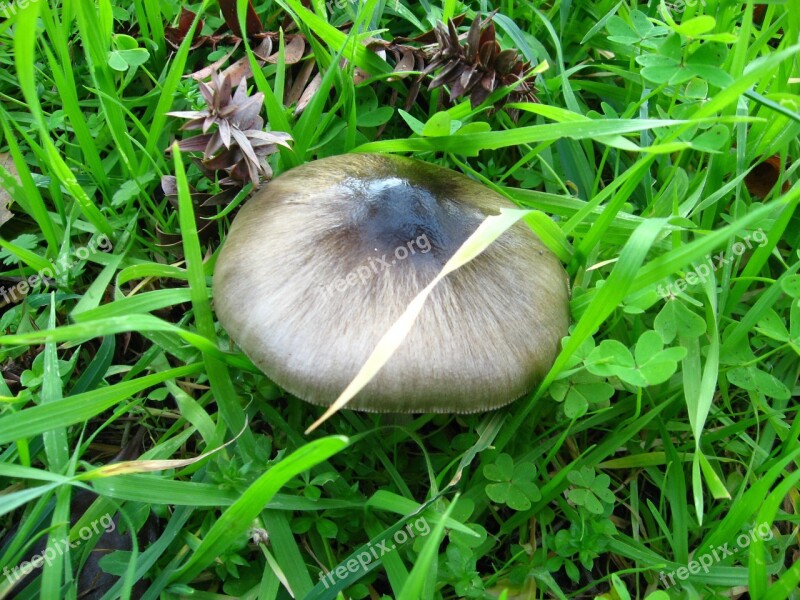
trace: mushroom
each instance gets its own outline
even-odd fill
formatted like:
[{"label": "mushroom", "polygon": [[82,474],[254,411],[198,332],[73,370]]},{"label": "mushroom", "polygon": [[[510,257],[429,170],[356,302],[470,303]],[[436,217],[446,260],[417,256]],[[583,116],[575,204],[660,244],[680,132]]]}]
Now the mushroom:
[{"label": "mushroom", "polygon": [[[495,192],[461,174],[420,161],[391,155],[351,154],[320,159],[295,168],[274,179],[253,196],[236,216],[216,263],[214,278],[214,304],[220,321],[235,342],[268,377],[295,396],[315,404],[330,405],[355,376],[385,332],[487,216],[515,206]],[[550,369],[569,325],[568,278],[559,260],[524,223],[518,222],[473,260],[437,283],[401,346],[368,385],[351,400],[347,408],[379,412],[431,412],[464,413],[497,409],[531,390]]]}]

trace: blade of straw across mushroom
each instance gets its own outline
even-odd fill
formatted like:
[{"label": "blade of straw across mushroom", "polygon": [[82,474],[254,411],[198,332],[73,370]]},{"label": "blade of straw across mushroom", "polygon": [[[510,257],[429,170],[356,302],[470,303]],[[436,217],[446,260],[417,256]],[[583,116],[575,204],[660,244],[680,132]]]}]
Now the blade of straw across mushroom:
[{"label": "blade of straw across mushroom", "polygon": [[310,433],[341,409],[372,380],[399,347],[411,329],[425,302],[435,286],[450,273],[473,260],[501,235],[518,221],[533,211],[521,209],[510,209],[502,208],[499,215],[488,216],[480,225],[464,242],[432,281],[411,301],[402,315],[382,337],[369,357],[351,382],[320,418],[315,421],[304,433]]}]

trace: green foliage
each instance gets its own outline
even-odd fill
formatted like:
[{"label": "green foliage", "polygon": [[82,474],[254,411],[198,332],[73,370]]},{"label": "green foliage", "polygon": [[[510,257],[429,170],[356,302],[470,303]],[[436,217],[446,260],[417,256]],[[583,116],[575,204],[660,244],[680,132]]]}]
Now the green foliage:
[{"label": "green foliage", "polygon": [[583,508],[593,515],[603,514],[607,508],[613,507],[614,495],[609,489],[610,477],[605,474],[596,475],[593,469],[589,467],[582,467],[581,469],[569,472],[567,478],[574,487],[569,491],[567,496],[575,505]]},{"label": "green foliage", "polygon": [[591,570],[594,565],[594,560],[607,551],[611,540],[617,532],[612,522],[607,519],[593,519],[578,523],[572,523],[569,528],[560,530],[555,537],[555,544],[556,556],[551,557],[547,562],[547,566],[550,571],[556,572],[563,568],[568,577],[574,582],[578,582],[580,578],[580,573],[577,563],[587,570]]},{"label": "green foliage", "polygon": [[644,387],[665,382],[676,372],[678,362],[686,355],[686,349],[681,347],[664,349],[664,342],[658,332],[649,330],[640,335],[632,355],[626,346],[615,340],[604,340],[590,354],[586,360],[586,368],[591,374],[609,377],[616,377],[634,386]]},{"label": "green foliage", "polygon": [[535,482],[537,474],[535,465],[531,463],[522,463],[514,464],[513,458],[504,453],[497,456],[494,463],[485,465],[483,469],[484,476],[489,480],[495,482],[486,486],[486,494],[493,501],[501,504],[505,504],[510,508],[520,511],[529,510],[533,501],[541,500],[541,493]]},{"label": "green foliage", "polygon": [[[0,231],[0,569],[20,566],[40,539],[57,548],[80,540],[81,528],[111,514],[129,547],[106,553],[95,567],[116,577],[105,597],[412,598],[580,597],[625,598],[729,597],[747,588],[751,598],[799,598],[795,532],[800,436],[796,402],[800,359],[800,223],[798,219],[800,155],[800,18],[792,2],[759,5],[723,0],[659,2],[364,2],[283,0],[252,3],[272,37],[277,59],[264,62],[254,54],[255,39],[196,44],[225,26],[217,4],[104,0],[69,3],[10,3],[0,27],[0,213],[12,213]],[[531,394],[492,414],[394,416],[343,412],[326,423],[319,439],[302,434],[320,410],[284,393],[235,348],[216,320],[210,289],[216,254],[249,188],[226,205],[202,205],[188,190],[214,196],[222,188],[185,155],[169,153],[181,123],[166,113],[204,108],[193,73],[230,54],[252,66],[249,93],[264,93],[262,117],[272,130],[291,133],[294,143],[268,158],[276,175],[308,160],[351,151],[399,152],[464,172],[533,211],[525,221],[565,264],[570,276],[572,325],[553,368]],[[533,63],[538,102],[495,105],[511,92],[502,88],[476,108],[423,81],[414,101],[408,102],[416,75],[398,76],[391,48],[371,42],[417,37],[442,19],[466,13],[462,34],[478,11],[493,16],[498,42]],[[22,597],[79,597],[80,573],[91,569],[89,544],[77,545],[12,590]],[[660,577],[745,536],[750,541],[737,552],[667,587]],[[176,50],[167,40],[184,6],[198,14]],[[306,35],[306,54],[292,64],[290,40]],[[165,198],[159,184],[163,175],[176,175],[177,195]],[[319,90],[297,109],[304,86],[314,80]],[[108,465],[118,452],[136,461]],[[0,597],[11,591],[12,581],[3,576]]]}]

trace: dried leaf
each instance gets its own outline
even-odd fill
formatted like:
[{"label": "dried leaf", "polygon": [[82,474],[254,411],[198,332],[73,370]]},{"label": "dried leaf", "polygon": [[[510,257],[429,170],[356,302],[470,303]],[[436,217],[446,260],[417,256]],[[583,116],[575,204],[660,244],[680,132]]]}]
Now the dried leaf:
[{"label": "dried leaf", "polygon": [[[287,145],[290,135],[280,132],[262,132],[264,122],[260,115],[264,101],[264,93],[258,92],[249,97],[247,83],[243,76],[235,85],[229,74],[215,71],[210,74],[211,82],[197,82],[207,104],[204,111],[179,111],[171,114],[191,120],[185,127],[204,130],[203,134],[180,141],[178,145],[183,151],[203,151],[202,167],[207,176],[215,180],[217,172],[224,171],[227,176],[220,181],[220,185],[236,185],[240,187],[248,180],[258,187],[261,176],[270,177],[272,172],[265,157],[277,151],[279,145]],[[210,132],[215,124],[216,131]]]},{"label": "dried leaf", "polygon": [[430,62],[422,71],[423,76],[439,71],[430,82],[429,89],[449,85],[451,102],[468,94],[472,107],[476,107],[486,100],[497,88],[510,87],[505,100],[536,102],[534,88],[524,80],[531,71],[530,64],[521,60],[514,48],[502,51],[496,40],[496,32],[492,13],[482,20],[477,15],[465,37],[467,44],[462,44],[456,26],[451,19],[446,26],[440,22],[434,30],[438,45],[430,55]]},{"label": "dried leaf", "polygon": [[395,81],[406,75],[409,72],[414,71],[416,60],[414,54],[411,50],[408,50],[402,54],[402,58],[398,61],[393,70],[394,73],[401,73],[401,75],[397,77],[393,77],[386,79],[389,81]]},{"label": "dried leaf", "polygon": [[[211,134],[204,134],[196,136],[179,141],[178,145],[181,151],[204,151],[211,137]],[[169,147],[167,151],[169,152]]]},{"label": "dried leaf", "polygon": [[242,158],[243,155],[241,151],[237,146],[228,150],[219,153],[214,156],[204,160],[203,161],[204,166],[213,172],[216,171],[220,171],[233,168]]},{"label": "dried leaf", "polygon": [[233,54],[239,46],[239,42],[237,42],[229,52],[219,59],[210,65],[186,76],[198,80],[203,80],[209,77],[221,67]]},{"label": "dried leaf", "polygon": [[[220,9],[228,27],[234,35],[241,37],[242,35],[237,12],[237,0],[219,0]],[[250,37],[263,32],[263,26],[252,4],[252,0],[248,0],[246,19],[245,26],[248,37]]]},{"label": "dried leaf", "polygon": [[[305,52],[306,46],[305,40],[302,35],[294,35],[291,40],[286,45],[284,59],[286,65],[290,65],[298,63],[302,59]],[[278,59],[278,52],[277,52],[267,60],[270,62],[275,64]]]},{"label": "dried leaf", "polygon": [[300,98],[294,111],[294,115],[297,116],[303,111],[320,88],[322,80],[322,75],[318,72],[306,88]]},{"label": "dried leaf", "polygon": [[483,48],[484,44],[480,44],[481,38],[480,19],[476,16],[471,26],[467,36],[466,56],[467,60],[474,60],[478,47]]},{"label": "dried leaf", "polygon": [[481,66],[490,66],[493,64],[497,47],[496,43],[488,42],[480,47],[479,59]]},{"label": "dried leaf", "polygon": [[[418,95],[422,83],[423,75],[416,78],[410,87],[407,99],[406,98],[405,110],[409,111],[414,104]],[[421,72],[425,69],[424,59],[420,56],[416,56],[415,58],[416,66],[415,64],[416,70]]]},{"label": "dried leaf", "polygon": [[96,468],[81,475],[80,480],[85,481],[128,474],[152,472],[186,467],[198,462],[210,456],[234,442],[243,434],[248,424],[246,415],[243,429],[236,436],[225,443],[198,456],[186,459],[135,460],[116,462]]},{"label": "dried leaf", "polygon": [[165,196],[177,196],[177,180],[175,176],[166,175],[161,177],[161,186]]},{"label": "dried leaf", "polygon": [[495,61],[495,67],[498,72],[502,74],[509,73],[512,67],[517,59],[517,55],[516,51],[512,49],[508,49],[499,53]]},{"label": "dried leaf", "polygon": [[234,188],[227,188],[221,192],[210,197],[206,200],[202,202],[199,206],[203,207],[224,206],[230,203],[235,197],[239,191]]},{"label": "dried leaf", "polygon": [[[259,64],[262,64],[267,61],[269,56],[272,52],[272,48],[273,44],[271,37],[265,37],[262,41],[260,45],[253,50],[253,54],[259,59]],[[273,34],[266,34],[271,36]]]},{"label": "dried leaf", "polygon": [[[745,183],[748,190],[751,195],[762,199],[767,197],[771,192],[779,181],[781,169],[781,161],[779,155],[773,155],[764,161],[756,165],[745,177]],[[782,189],[782,193],[786,193],[790,188],[790,184],[787,180],[783,185]]]},{"label": "dried leaf", "polygon": [[285,94],[284,103],[286,106],[290,106],[298,102],[309,81],[316,66],[316,62],[309,60],[302,65],[291,86],[287,90]]},{"label": "dried leaf", "polygon": [[220,140],[221,138],[222,143],[226,148],[230,148],[231,138],[231,127],[230,122],[224,119],[218,121]]},{"label": "dried leaf", "polygon": [[[172,46],[177,49],[184,40],[190,28],[192,23],[196,17],[195,13],[182,7],[177,27],[165,27],[164,32],[166,41]],[[207,37],[199,35],[205,22],[201,19],[196,27],[194,37],[192,41],[191,49],[197,48],[207,41]]]},{"label": "dried leaf", "polygon": [[[435,33],[436,27],[413,38],[397,37],[395,41],[402,42],[413,42],[423,44],[432,44],[437,42],[437,38]],[[453,18],[452,21],[456,27],[459,27],[463,21],[467,13],[464,13]]]}]

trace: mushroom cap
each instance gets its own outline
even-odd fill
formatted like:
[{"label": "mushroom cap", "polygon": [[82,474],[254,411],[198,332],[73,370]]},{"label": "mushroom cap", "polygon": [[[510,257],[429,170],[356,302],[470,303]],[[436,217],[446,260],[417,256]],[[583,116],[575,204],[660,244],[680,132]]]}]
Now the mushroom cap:
[{"label": "mushroom cap", "polygon": [[[330,405],[357,374],[382,337],[485,217],[515,206],[495,192],[457,172],[412,159],[380,154],[346,154],[310,162],[282,174],[258,191],[237,214],[215,265],[214,304],[221,324],[254,364],[285,390],[313,404]],[[381,412],[431,412],[466,413],[501,407],[531,390],[550,369],[569,324],[569,280],[560,262],[524,223],[518,222],[473,260],[441,280],[433,290],[404,341],[370,383],[350,401],[347,408]]]}]

